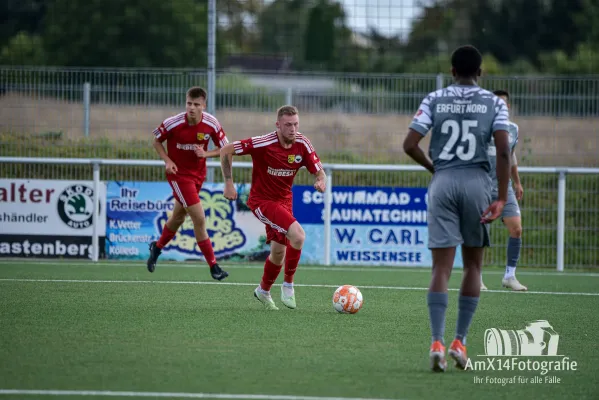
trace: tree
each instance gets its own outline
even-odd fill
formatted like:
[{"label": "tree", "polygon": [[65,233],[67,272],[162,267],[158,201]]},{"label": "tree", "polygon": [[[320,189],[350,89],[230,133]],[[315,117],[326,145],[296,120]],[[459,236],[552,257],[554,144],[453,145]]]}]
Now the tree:
[{"label": "tree", "polygon": [[415,21],[406,48],[406,54],[409,59],[416,60],[423,57],[447,53],[459,45],[467,43],[473,44],[483,53],[492,54],[500,64],[518,63],[518,70],[529,64],[541,69],[540,55],[561,50],[570,57],[576,50],[579,42],[599,43],[599,0],[481,0],[470,2],[463,0],[435,0],[433,3],[423,8],[422,16]]},{"label": "tree", "polygon": [[191,0],[164,1],[160,0],[130,0],[124,3],[119,0],[54,0],[49,7],[45,22],[45,35],[44,40],[49,58],[56,65],[73,66],[150,67],[202,67],[206,66],[207,28],[207,4],[198,4]]},{"label": "tree", "polygon": [[436,1],[432,4],[424,7],[420,16],[413,22],[412,26],[405,49],[406,59],[413,60],[420,59],[427,56],[433,56],[448,52],[453,45],[447,42],[455,21],[455,13],[441,1]]},{"label": "tree", "polygon": [[335,45],[335,28],[336,18],[343,15],[325,0],[320,0],[309,12],[305,34],[305,60],[309,62],[320,63],[329,63],[333,56]]},{"label": "tree", "polygon": [[25,32],[20,32],[11,39],[0,51],[0,65],[42,65],[46,62],[46,58],[41,38],[36,35],[31,35]]},{"label": "tree", "polygon": [[573,19],[576,26],[578,26],[580,31],[585,33],[584,41],[590,46],[598,50],[599,50],[599,0],[582,0],[582,7],[580,11],[574,15]]},{"label": "tree", "polygon": [[13,39],[17,34],[22,33],[28,35],[38,35],[41,31],[41,22],[47,10],[47,1],[43,0],[4,0],[0,2],[0,48],[5,46],[9,40]]},{"label": "tree", "polygon": [[309,9],[305,0],[275,0],[263,9],[258,18],[258,22],[260,31],[260,47],[259,51],[268,54],[284,55],[293,57],[294,61],[299,62],[303,61],[304,51],[303,43],[304,25]]},{"label": "tree", "polygon": [[[236,52],[250,52],[256,47],[257,37],[256,21],[258,14],[262,8],[263,4],[263,0],[219,0],[216,2],[219,21],[219,25],[222,29],[222,33],[219,37],[225,40],[228,46]],[[198,0],[201,2],[206,0]]]}]

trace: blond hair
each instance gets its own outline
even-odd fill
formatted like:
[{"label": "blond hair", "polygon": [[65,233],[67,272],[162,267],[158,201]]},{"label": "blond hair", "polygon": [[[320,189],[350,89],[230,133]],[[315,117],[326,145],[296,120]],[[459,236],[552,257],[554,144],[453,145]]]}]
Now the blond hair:
[{"label": "blond hair", "polygon": [[299,113],[298,109],[294,106],[288,105],[287,105],[280,107],[277,111],[277,120],[281,119],[282,116],[286,115],[291,116],[295,115],[299,115]]}]

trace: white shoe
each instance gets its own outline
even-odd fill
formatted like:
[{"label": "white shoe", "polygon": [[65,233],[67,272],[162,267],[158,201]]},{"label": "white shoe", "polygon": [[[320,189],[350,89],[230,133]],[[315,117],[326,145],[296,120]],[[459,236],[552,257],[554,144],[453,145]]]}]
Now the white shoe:
[{"label": "white shoe", "polygon": [[523,285],[517,280],[515,276],[510,276],[512,277],[504,278],[502,281],[502,285],[507,288],[511,288],[514,291],[528,291],[527,287]]},{"label": "white shoe", "polygon": [[270,292],[265,292],[259,289],[261,288],[259,287],[255,289],[254,294],[257,300],[258,300],[264,305],[267,310],[278,310],[278,308],[275,304],[271,296]]},{"label": "white shoe", "polygon": [[294,293],[294,289],[292,286],[288,287],[282,284],[281,289],[281,300],[283,304],[287,307],[291,309],[295,309],[296,307],[296,302]]}]

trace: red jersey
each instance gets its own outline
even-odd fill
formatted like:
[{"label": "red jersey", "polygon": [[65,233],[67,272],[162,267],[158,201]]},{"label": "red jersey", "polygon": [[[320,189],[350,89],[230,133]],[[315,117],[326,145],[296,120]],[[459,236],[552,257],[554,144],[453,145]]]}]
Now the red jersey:
[{"label": "red jersey", "polygon": [[280,202],[292,206],[292,193],[291,188],[297,171],[304,165],[310,173],[315,174],[322,169],[322,165],[308,138],[298,132],[295,143],[288,149],[283,148],[280,143],[276,131],[262,136],[258,136],[234,142],[234,148],[237,155],[250,154],[253,162],[252,181],[248,202],[250,208],[258,207],[261,201],[273,201]]},{"label": "red jersey", "polygon": [[178,169],[177,174],[173,176],[176,180],[176,177],[191,178],[195,181],[204,180],[206,175],[206,159],[196,157],[194,150],[194,146],[199,145],[207,151],[210,138],[216,146],[220,148],[229,143],[225,133],[217,119],[210,114],[203,111],[201,121],[195,125],[189,125],[187,121],[186,113],[184,112],[167,119],[163,121],[159,127],[153,132],[157,140],[161,142],[167,141],[167,153]]}]

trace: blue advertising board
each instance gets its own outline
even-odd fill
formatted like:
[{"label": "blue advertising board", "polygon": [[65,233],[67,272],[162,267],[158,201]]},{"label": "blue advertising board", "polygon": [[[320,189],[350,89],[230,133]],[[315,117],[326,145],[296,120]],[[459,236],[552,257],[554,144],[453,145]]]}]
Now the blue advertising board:
[{"label": "blue advertising board", "polygon": [[[165,223],[172,212],[174,205],[172,190],[167,182],[107,182],[107,205],[106,256],[110,259],[146,259],[149,254],[149,243],[159,238]],[[236,186],[240,197],[235,203],[224,198],[223,194],[224,184],[205,183],[200,193],[201,200],[206,214],[206,226],[213,245],[215,256],[220,260],[226,259],[239,260],[265,260],[269,249],[265,244],[266,239],[263,225],[258,221],[245,204],[250,185],[242,184]],[[192,220],[188,216],[173,239],[162,251],[161,260],[202,260],[203,256],[195,239]]]},{"label": "blue advertising board", "polygon": [[[427,247],[427,188],[370,187],[336,186],[332,192],[330,261],[333,265],[432,266],[431,252]],[[159,238],[164,224],[172,213],[174,202],[170,186],[165,182],[107,182],[106,201],[106,233],[105,252],[108,259],[141,260],[148,258],[150,242]],[[206,226],[218,260],[243,261],[264,261],[269,253],[269,246],[265,244],[266,239],[264,225],[257,220],[246,204],[250,184],[237,184],[238,200],[232,203],[223,197],[223,183],[205,183],[200,193],[206,216]],[[307,234],[300,262],[307,264],[323,264],[325,260],[324,236],[324,195],[314,190],[313,186],[293,186],[293,212]],[[192,222],[188,216],[172,241],[163,250],[161,260],[204,260],[195,239]],[[454,266],[463,266],[459,247]]]},{"label": "blue advertising board", "polygon": [[[331,217],[331,263],[337,265],[375,265],[398,266],[419,266],[430,267],[432,263],[431,253],[427,246],[428,239],[427,224],[427,188],[366,187],[335,186],[332,194]],[[313,186],[297,186],[293,188],[294,200],[293,207],[295,216],[302,225],[306,233],[306,240],[302,254],[302,262],[320,264],[324,261],[324,195],[314,190]],[[462,266],[461,253],[457,250],[455,266]]]}]

